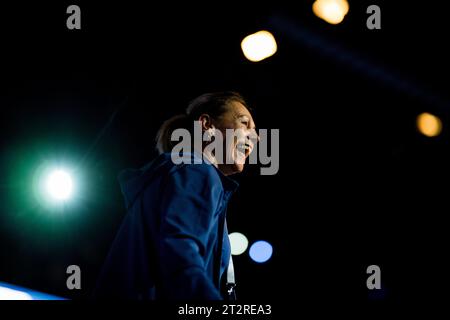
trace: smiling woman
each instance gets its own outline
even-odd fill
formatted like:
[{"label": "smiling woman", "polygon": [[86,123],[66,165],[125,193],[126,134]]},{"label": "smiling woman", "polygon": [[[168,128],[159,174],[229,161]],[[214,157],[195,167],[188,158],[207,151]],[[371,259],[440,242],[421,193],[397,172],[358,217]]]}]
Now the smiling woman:
[{"label": "smiling woman", "polygon": [[[128,213],[112,246],[95,292],[95,297],[99,298],[209,300],[235,299],[234,286],[234,273],[230,245],[226,223],[226,212],[229,199],[239,185],[227,176],[243,171],[244,165],[237,156],[241,140],[233,138],[225,142],[222,149],[232,148],[231,156],[233,161],[229,163],[221,163],[216,159],[216,155],[207,151],[208,142],[203,143],[194,152],[181,155],[192,160],[188,163],[174,163],[172,155],[174,147],[171,134],[177,129],[183,129],[191,133],[196,120],[203,134],[225,133],[227,129],[242,130],[246,139],[255,134],[255,127],[252,116],[241,96],[233,92],[221,92],[202,95],[191,102],[185,114],[173,117],[162,124],[157,137],[157,147],[161,155],[140,170],[127,170],[121,173],[119,178]],[[247,157],[253,148],[249,145],[243,153]]]},{"label": "smiling woman", "polygon": [[[180,146],[175,143],[174,137],[179,135],[180,129],[188,138],[188,145],[183,144],[182,149],[186,149],[191,150],[191,138],[193,138],[194,151],[205,157],[220,170],[223,174],[228,175],[243,171],[245,159],[250,155],[254,145],[258,140],[254,121],[245,100],[238,94],[234,92],[220,92],[202,95],[191,102],[187,109],[185,114],[177,115],[164,122],[157,135],[157,148],[160,153],[169,152],[173,153],[178,152]],[[227,155],[225,160],[222,156]],[[229,134],[230,130],[233,134]]]}]

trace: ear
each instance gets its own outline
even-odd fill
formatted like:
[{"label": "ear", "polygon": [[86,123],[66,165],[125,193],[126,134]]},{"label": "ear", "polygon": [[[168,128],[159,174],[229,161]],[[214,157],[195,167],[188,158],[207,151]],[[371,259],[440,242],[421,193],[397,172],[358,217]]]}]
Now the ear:
[{"label": "ear", "polygon": [[202,128],[204,131],[208,130],[212,128],[214,128],[211,117],[207,114],[201,114],[198,120],[199,121],[201,122]]}]

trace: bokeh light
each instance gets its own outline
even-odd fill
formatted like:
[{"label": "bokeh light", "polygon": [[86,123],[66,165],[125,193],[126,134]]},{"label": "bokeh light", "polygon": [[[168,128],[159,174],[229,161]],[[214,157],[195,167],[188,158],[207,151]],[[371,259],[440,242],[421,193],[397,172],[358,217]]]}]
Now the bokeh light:
[{"label": "bokeh light", "polygon": [[229,233],[229,238],[231,246],[231,254],[234,255],[240,255],[244,253],[247,249],[249,243],[247,237],[243,234],[238,232],[234,232],[230,234]]},{"label": "bokeh light", "polygon": [[424,135],[428,137],[433,137],[437,136],[441,133],[442,129],[442,123],[440,119],[436,116],[429,113],[421,113],[417,118],[417,127],[420,132]]},{"label": "bokeh light", "polygon": [[250,246],[249,254],[252,260],[259,263],[263,263],[267,261],[271,258],[273,251],[272,245],[269,243],[265,241],[258,241],[254,243],[253,243],[251,247]]},{"label": "bokeh light", "polygon": [[271,56],[276,53],[277,49],[277,45],[276,41],[274,37],[270,32],[263,30],[250,35],[244,38],[241,43],[241,47],[244,55],[247,59],[253,62],[258,62],[263,60]]},{"label": "bokeh light", "polygon": [[345,0],[318,0],[314,2],[312,9],[315,15],[321,19],[331,24],[337,24],[341,23],[344,19],[349,10],[349,3]]},{"label": "bokeh light", "polygon": [[77,172],[71,169],[69,165],[57,160],[55,161],[45,161],[35,168],[33,179],[33,192],[36,200],[44,210],[56,211],[65,210],[69,204],[80,200],[77,194],[79,190]]},{"label": "bokeh light", "polygon": [[67,200],[71,197],[73,189],[73,184],[71,176],[64,170],[59,169],[51,172],[47,178],[46,187],[47,191],[51,197],[57,200]]}]

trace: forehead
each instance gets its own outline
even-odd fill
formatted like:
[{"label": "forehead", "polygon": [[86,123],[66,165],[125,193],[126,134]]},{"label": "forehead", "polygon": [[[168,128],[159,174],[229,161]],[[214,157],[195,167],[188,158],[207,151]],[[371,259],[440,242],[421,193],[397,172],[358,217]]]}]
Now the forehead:
[{"label": "forehead", "polygon": [[252,116],[249,110],[241,103],[237,101],[234,101],[231,103],[232,107],[232,112],[235,117],[239,117],[244,116],[248,117],[252,122],[253,120]]}]

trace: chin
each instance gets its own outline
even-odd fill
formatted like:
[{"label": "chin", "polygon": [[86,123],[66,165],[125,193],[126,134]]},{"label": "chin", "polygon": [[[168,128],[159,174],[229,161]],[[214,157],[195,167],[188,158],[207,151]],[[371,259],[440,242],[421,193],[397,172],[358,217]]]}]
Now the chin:
[{"label": "chin", "polygon": [[219,169],[226,175],[231,175],[235,174],[240,173],[244,170],[244,164],[231,164],[233,165],[228,165],[220,167],[219,165]]},{"label": "chin", "polygon": [[231,168],[232,173],[230,174],[234,174],[243,172],[244,168],[244,164],[234,164],[232,168]]}]

